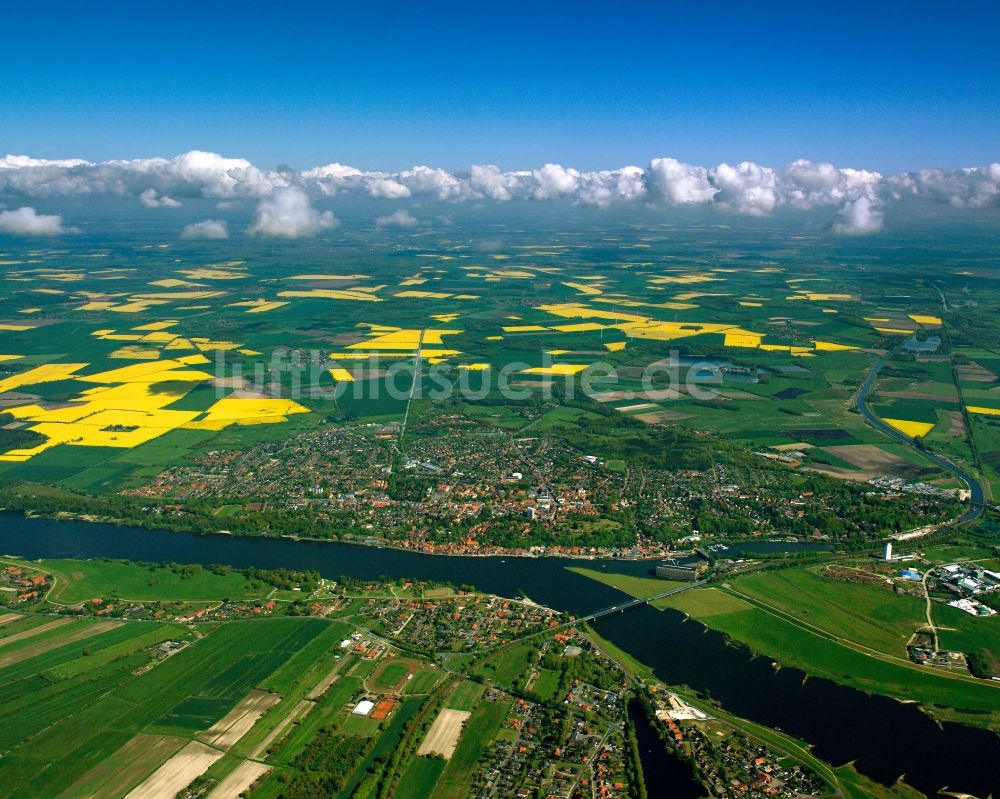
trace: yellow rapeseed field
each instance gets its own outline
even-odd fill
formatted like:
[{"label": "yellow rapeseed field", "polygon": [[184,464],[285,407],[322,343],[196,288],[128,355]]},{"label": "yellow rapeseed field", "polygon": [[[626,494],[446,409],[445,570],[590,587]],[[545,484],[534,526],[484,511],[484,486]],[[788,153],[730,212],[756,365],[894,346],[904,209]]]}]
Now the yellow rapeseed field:
[{"label": "yellow rapeseed field", "polygon": [[587,368],[588,364],[556,364],[546,367],[533,367],[521,371],[520,374],[566,376],[576,374],[583,371]]},{"label": "yellow rapeseed field", "polygon": [[916,437],[923,436],[930,432],[935,425],[933,423],[929,423],[887,418],[883,418],[884,422],[899,431],[910,437]]}]

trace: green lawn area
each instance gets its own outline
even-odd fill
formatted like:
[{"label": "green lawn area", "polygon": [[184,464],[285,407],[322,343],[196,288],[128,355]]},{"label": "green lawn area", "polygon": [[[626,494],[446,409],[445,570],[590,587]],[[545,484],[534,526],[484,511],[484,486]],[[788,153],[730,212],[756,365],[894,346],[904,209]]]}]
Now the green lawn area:
[{"label": "green lawn area", "polygon": [[532,661],[535,656],[535,647],[529,642],[505,647],[490,657],[484,664],[475,671],[482,676],[495,681],[501,685],[509,687],[523,687],[523,683],[527,679]]},{"label": "green lawn area", "polygon": [[987,650],[995,660],[1000,660],[1000,615],[988,617],[974,617],[956,608],[935,604],[933,613],[936,624],[941,626],[939,638],[941,647],[952,651],[973,652]]},{"label": "green lawn area", "polygon": [[226,598],[261,598],[271,589],[266,586],[255,589],[250,588],[243,574],[238,572],[221,575],[204,569],[187,577],[164,566],[130,563],[108,560],[45,560],[31,565],[49,572],[60,578],[50,597],[53,602],[72,604],[98,597],[118,596],[123,599],[142,601],[208,601]]},{"label": "green lawn area", "polygon": [[746,610],[753,606],[737,597],[715,588],[698,588],[653,602],[653,606],[662,609],[668,607],[679,610],[693,617],[701,619],[712,616]]},{"label": "green lawn area", "polygon": [[535,682],[532,686],[532,691],[544,700],[550,700],[554,698],[559,686],[559,680],[560,676],[557,672],[547,669],[541,669]]},{"label": "green lawn area", "polygon": [[469,680],[464,680],[457,684],[452,694],[448,700],[446,706],[451,709],[467,711],[471,711],[475,706],[484,692],[486,686]]},{"label": "green lawn area", "polygon": [[475,709],[467,722],[455,751],[440,777],[432,795],[432,799],[464,799],[468,794],[472,777],[484,750],[493,739],[499,729],[506,715],[507,707],[506,703],[482,702]]},{"label": "green lawn area", "polygon": [[986,547],[978,546],[974,544],[930,544],[923,548],[924,557],[934,563],[942,565],[956,561],[975,559],[989,558],[992,552]]},{"label": "green lawn area", "polygon": [[444,760],[439,758],[415,757],[404,773],[396,790],[396,799],[425,799],[430,796],[446,764]]},{"label": "green lawn area", "polygon": [[405,685],[403,689],[403,693],[408,695],[417,694],[425,694],[429,692],[438,681],[440,676],[439,672],[423,669],[419,669],[413,673],[411,678]]},{"label": "green lawn area", "polygon": [[573,427],[579,420],[599,421],[601,417],[594,413],[573,407],[559,406],[548,411],[534,423],[533,429],[539,432],[554,430],[567,427]]},{"label": "green lawn area", "polygon": [[924,620],[924,602],[914,597],[896,594],[887,588],[822,578],[812,569],[790,568],[759,573],[732,581],[733,589],[779,609],[802,621],[842,638],[896,656],[905,656],[905,645],[914,631]]},{"label": "green lawn area", "polygon": [[373,681],[373,686],[378,690],[386,691],[394,689],[409,674],[411,667],[410,662],[388,662],[379,670]]},{"label": "green lawn area", "polygon": [[214,515],[219,518],[229,518],[240,514],[243,510],[243,505],[228,504],[222,506],[217,509]]},{"label": "green lawn area", "polygon": [[623,574],[574,566],[566,568],[571,571],[617,589],[635,598],[640,598],[655,595],[682,585],[684,583],[660,579],[650,576],[639,576]]}]

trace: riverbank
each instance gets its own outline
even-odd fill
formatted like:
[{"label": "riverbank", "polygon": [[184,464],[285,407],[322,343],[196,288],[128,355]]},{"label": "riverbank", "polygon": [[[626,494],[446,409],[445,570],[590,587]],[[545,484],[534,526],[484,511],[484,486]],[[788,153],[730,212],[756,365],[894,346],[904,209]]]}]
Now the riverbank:
[{"label": "riverbank", "polygon": [[834,767],[814,756],[810,744],[783,733],[729,713],[717,702],[699,695],[686,686],[667,685],[658,680],[652,670],[587,625],[585,634],[599,649],[616,662],[635,682],[639,690],[648,690],[651,685],[658,691],[667,691],[677,696],[690,706],[710,716],[720,719],[750,737],[786,754],[819,774],[833,790],[832,795],[849,799],[909,799],[921,796],[919,792],[902,782],[889,786],[874,782],[858,772],[851,764]]},{"label": "riverbank", "polygon": [[[653,608],[677,610],[706,628],[719,632],[734,644],[748,647],[755,655],[767,658],[777,667],[799,669],[809,676],[822,678],[875,695],[884,696],[903,703],[914,702],[931,718],[994,729],[1000,721],[1000,684],[937,671],[913,663],[904,657],[890,655],[871,646],[863,646],[833,631],[849,627],[850,619],[831,606],[818,605],[803,609],[813,621],[808,622],[766,604],[736,588],[751,578],[736,578],[731,585],[696,589],[676,596],[653,602]],[[647,578],[617,575],[571,566],[572,571],[638,598],[662,591],[662,581]],[[873,605],[857,609],[878,614],[882,625],[888,625],[892,603],[904,599],[887,593],[887,605]],[[856,586],[843,585],[845,590]]]},{"label": "riverbank", "polygon": [[[754,658],[746,647],[728,646],[722,635],[686,621],[679,612],[642,607],[601,619],[592,625],[599,634],[647,666],[666,685],[689,685],[694,692],[707,692],[731,713],[769,727],[780,729],[812,744],[817,757],[836,766],[855,761],[857,771],[888,786],[905,772],[910,783],[929,796],[946,786],[985,797],[996,781],[992,764],[1000,760],[1000,738],[987,730],[932,720],[916,707],[817,678],[809,678],[796,668],[774,669],[766,659]],[[410,552],[345,544],[334,547],[316,543],[275,539],[197,535],[67,521],[59,522],[8,514],[0,519],[0,551],[17,553],[27,558],[121,558],[136,561],[217,564],[245,567],[315,570],[332,580],[346,574],[358,579],[402,578],[470,583],[485,592],[502,596],[528,596],[543,605],[582,617],[597,609],[621,604],[622,592],[572,572],[567,567],[584,565],[577,559],[523,558],[512,561],[494,558],[442,558]],[[594,560],[586,567],[613,573],[644,576],[648,562]]]},{"label": "riverbank", "polygon": [[[295,535],[248,535],[227,530],[205,531],[188,527],[151,524],[145,519],[128,519],[67,511],[60,511],[49,514],[23,511],[24,517],[30,519],[45,519],[110,525],[122,528],[139,527],[144,529],[204,536],[219,536],[250,539],[265,539],[326,544],[339,544],[396,550],[401,552],[440,557],[485,558],[553,558],[578,560],[657,561],[672,558],[700,557],[697,551],[692,549],[678,550],[643,547],[640,551],[592,548],[583,551],[578,547],[565,548],[545,546],[510,549],[495,547],[486,548],[424,542],[418,546],[411,546],[406,542],[369,535],[329,538]],[[831,551],[833,545],[825,542],[804,541],[780,539],[725,541],[726,550],[744,555],[796,552],[816,552]],[[17,514],[19,510],[0,507],[0,513]]]}]

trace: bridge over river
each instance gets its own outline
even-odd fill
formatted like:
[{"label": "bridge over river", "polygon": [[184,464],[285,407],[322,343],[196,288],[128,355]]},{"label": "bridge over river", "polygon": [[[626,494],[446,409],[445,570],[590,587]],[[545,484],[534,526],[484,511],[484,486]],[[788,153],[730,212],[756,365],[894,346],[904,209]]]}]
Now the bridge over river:
[{"label": "bridge over river", "polygon": [[604,608],[582,617],[576,619],[562,626],[571,626],[583,622],[594,621],[618,613],[623,613],[631,609],[663,599],[706,584],[707,580],[694,581],[650,596],[635,599],[612,606]]}]

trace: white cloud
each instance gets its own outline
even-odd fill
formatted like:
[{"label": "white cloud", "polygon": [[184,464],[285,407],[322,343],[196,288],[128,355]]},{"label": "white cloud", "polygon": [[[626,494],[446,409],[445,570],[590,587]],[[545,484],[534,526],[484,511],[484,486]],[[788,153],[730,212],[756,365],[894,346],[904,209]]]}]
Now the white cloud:
[{"label": "white cloud", "polygon": [[779,202],[778,189],[778,179],[774,170],[760,166],[752,162],[743,162],[734,167],[724,163],[710,170],[708,174],[709,180],[718,190],[712,199],[715,205],[730,210],[755,216],[765,216],[771,213]]},{"label": "white cloud", "polygon": [[190,224],[184,227],[180,237],[187,239],[228,239],[229,237],[227,222],[220,220],[207,219],[202,221]]},{"label": "white cloud", "polygon": [[4,158],[0,159],[0,169],[18,169],[28,167],[47,167],[66,168],[91,165],[90,162],[79,159],[60,159],[56,160],[44,159],[37,159],[27,156],[22,155],[20,156],[7,154]]},{"label": "white cloud", "polygon": [[819,206],[841,204],[858,198],[864,194],[869,195],[877,193],[884,177],[876,172],[851,169],[840,169],[827,162],[816,163],[805,160],[798,160],[787,165],[780,175],[782,194],[786,202],[799,209],[809,209]]},{"label": "white cloud", "polygon": [[358,169],[338,163],[331,163],[326,165],[313,168],[300,173],[302,179],[311,185],[315,186],[320,193],[327,196],[331,196],[337,193],[339,189],[344,188],[361,183],[365,177],[365,173]]},{"label": "white cloud", "polygon": [[883,219],[883,213],[877,201],[866,194],[847,202],[841,209],[838,216],[838,220],[833,227],[836,232],[851,235],[862,235],[877,232],[882,229]]},{"label": "white cloud", "polygon": [[442,169],[423,166],[417,166],[409,170],[405,170],[399,174],[399,180],[411,193],[416,194],[434,195],[437,199],[444,200],[462,199],[467,189],[461,180],[453,174]]},{"label": "white cloud", "polygon": [[203,197],[226,199],[242,197],[262,198],[276,188],[289,185],[289,177],[276,171],[261,170],[245,159],[226,158],[213,152],[191,151],[171,159],[155,158],[93,163],[77,159],[67,159],[56,161],[9,155],[0,162],[0,194],[40,197],[99,195],[139,196],[149,189],[174,197]]},{"label": "white cloud", "polygon": [[403,199],[411,197],[410,189],[399,181],[388,177],[379,177],[375,179],[367,182],[367,190],[369,195],[374,198],[391,199]]},{"label": "white cloud", "polygon": [[688,165],[671,158],[656,158],[651,161],[646,174],[647,188],[653,198],[673,205],[710,203],[718,191],[708,181],[708,171],[702,167]]},{"label": "white cloud", "polygon": [[267,197],[260,202],[256,210],[253,222],[248,230],[250,234],[272,237],[295,238],[312,236],[322,230],[334,227],[338,223],[331,211],[321,213],[312,207],[308,195],[303,189],[296,187],[277,188]]},{"label": "white cloud", "polygon": [[569,195],[575,192],[580,183],[580,173],[573,168],[568,169],[558,164],[547,163],[540,169],[532,171],[532,176],[536,182],[532,195],[536,199],[544,200],[553,199]]},{"label": "white cloud", "polygon": [[342,180],[362,176],[364,173],[356,168],[336,163],[331,163],[326,165],[310,169],[302,172],[302,176],[307,179],[319,179]]},{"label": "white cloud", "polygon": [[978,208],[1000,203],[1000,163],[993,163],[983,167],[954,170],[926,169],[913,173],[892,176],[888,181],[896,196],[906,195],[946,203],[959,208]]},{"label": "white cloud", "polygon": [[798,159],[777,169],[746,161],[735,165],[697,166],[666,157],[652,159],[645,169],[634,166],[588,172],[552,162],[532,170],[504,171],[494,165],[474,165],[467,171],[452,171],[422,165],[396,172],[365,171],[336,162],[300,171],[261,169],[247,160],[195,150],[172,158],[150,158],[94,163],[79,159],[40,159],[14,154],[0,159],[0,198],[14,199],[83,196],[131,196],[147,207],[176,207],[184,199],[210,198],[226,209],[240,202],[257,201],[258,209],[251,231],[262,235],[307,236],[336,223],[332,216],[313,211],[310,200],[323,197],[360,195],[382,200],[423,199],[448,202],[479,201],[546,201],[601,206],[641,202],[657,206],[697,205],[733,213],[764,217],[782,206],[803,210],[830,209],[831,229],[841,232],[877,231],[890,204],[906,197],[943,203],[959,208],[1000,207],[1000,164],[953,170],[928,169],[886,177],[875,172]]},{"label": "white cloud", "polygon": [[42,236],[60,235],[71,231],[64,228],[62,224],[62,217],[58,215],[48,215],[38,214],[35,208],[25,206],[17,209],[0,211],[0,233],[7,233],[17,235]]},{"label": "white cloud", "polygon": [[395,226],[407,228],[416,226],[419,222],[410,212],[404,209],[400,209],[391,214],[383,216],[379,216],[376,220],[376,227],[382,228],[384,227]]},{"label": "white cloud", "polygon": [[472,194],[478,198],[484,198],[496,201],[508,201],[514,198],[518,184],[518,174],[504,173],[495,165],[473,165],[470,170],[468,181]]},{"label": "white cloud", "polygon": [[148,208],[155,208],[164,207],[175,208],[182,207],[180,202],[168,196],[158,196],[156,189],[150,188],[140,193],[139,198],[140,203]]}]

